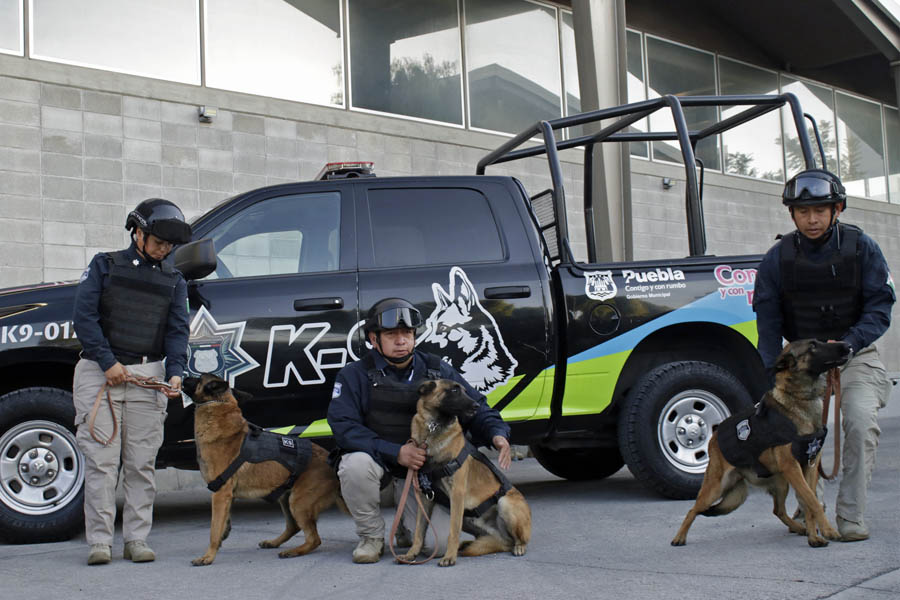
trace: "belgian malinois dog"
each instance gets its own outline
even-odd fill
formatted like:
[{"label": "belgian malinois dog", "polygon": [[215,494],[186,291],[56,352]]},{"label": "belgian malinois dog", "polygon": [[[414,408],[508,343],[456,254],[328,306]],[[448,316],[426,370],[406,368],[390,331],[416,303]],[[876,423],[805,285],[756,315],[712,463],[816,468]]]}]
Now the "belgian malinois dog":
[{"label": "belgian malinois dog", "polygon": [[[236,397],[249,398],[248,394],[231,390],[227,382],[213,374],[203,374],[201,378],[187,378],[184,382],[184,390],[195,402],[194,429],[198,461],[203,479],[209,483],[219,477],[239,455],[245,438],[250,431],[250,425],[243,416]],[[320,446],[311,443],[311,451],[306,467],[293,484],[278,500],[286,519],[285,530],[276,538],[259,542],[260,548],[277,548],[301,530],[306,534],[304,544],[278,553],[282,559],[309,553],[322,543],[317,530],[317,518],[320,512],[336,503],[346,513],[346,508],[341,498],[339,481],[327,461],[328,452]],[[262,462],[244,462],[212,496],[212,510],[209,546],[204,555],[192,561],[195,566],[208,565],[213,562],[222,542],[229,534],[231,525],[231,507],[234,498],[262,498],[286,482],[291,474],[280,462],[270,460]]]},{"label": "belgian malinois dog", "polygon": [[[531,511],[523,496],[515,487],[511,487],[494,502],[484,503],[503,490],[504,484],[493,469],[470,453],[456,471],[432,482],[434,489],[449,499],[450,521],[446,552],[439,563],[440,567],[456,565],[457,555],[474,556],[509,550],[515,556],[524,555],[531,535]],[[420,386],[416,413],[411,423],[411,436],[419,445],[426,444],[427,462],[421,471],[434,472],[458,457],[468,444],[457,417],[474,415],[478,405],[467,394],[460,384],[451,380],[442,379],[435,381],[427,381]],[[426,533],[425,516],[420,509],[417,516],[412,546],[401,560],[412,561],[421,551]],[[461,530],[474,535],[476,539],[460,544]],[[423,505],[429,515],[435,503],[423,498]],[[480,516],[465,513],[480,506]]]},{"label": "belgian malinois dog", "polygon": [[[737,467],[729,462],[723,454],[719,439],[729,421],[724,421],[711,437],[708,448],[709,462],[696,502],[687,515],[671,544],[678,547],[685,544],[688,530],[697,515],[716,516],[730,513],[742,504],[748,495],[747,483],[763,488],[773,497],[775,515],[794,533],[807,536],[808,544],[813,547],[825,547],[829,540],[840,539],[839,533],[829,522],[815,492],[818,477],[817,468],[821,456],[818,452],[819,442],[811,441],[807,453],[815,458],[799,461],[792,449],[792,442],[784,443],[763,450],[758,456],[758,461],[771,475],[760,476],[758,468]],[[798,436],[811,436],[823,428],[823,401],[826,371],[845,363],[850,357],[849,346],[842,342],[827,343],[810,339],[794,341],[784,348],[776,363],[775,387],[764,395],[756,410],[759,415],[761,409],[778,412],[792,423]],[[785,507],[789,486],[794,489],[805,516],[805,526],[787,515]],[[750,420],[737,422],[737,437],[743,440],[750,436]]]}]

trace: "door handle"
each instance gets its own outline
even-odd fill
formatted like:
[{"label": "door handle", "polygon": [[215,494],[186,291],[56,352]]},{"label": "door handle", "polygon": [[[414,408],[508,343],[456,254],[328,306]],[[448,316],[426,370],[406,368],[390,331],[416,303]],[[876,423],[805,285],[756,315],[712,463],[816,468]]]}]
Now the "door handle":
[{"label": "door handle", "polygon": [[530,287],[526,285],[524,286],[506,286],[490,287],[485,289],[484,294],[485,298],[492,299],[502,299],[525,298],[531,295]]},{"label": "door handle", "polygon": [[343,298],[338,297],[333,297],[329,298],[294,299],[293,306],[295,311],[333,310],[343,308],[344,304]]}]

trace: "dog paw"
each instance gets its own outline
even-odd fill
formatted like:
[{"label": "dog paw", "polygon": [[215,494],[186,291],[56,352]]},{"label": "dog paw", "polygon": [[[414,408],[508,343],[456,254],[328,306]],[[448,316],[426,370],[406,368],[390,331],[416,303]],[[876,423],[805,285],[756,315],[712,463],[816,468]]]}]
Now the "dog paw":
[{"label": "dog paw", "polygon": [[526,544],[515,544],[512,550],[512,554],[515,556],[521,556],[525,555],[526,551]]},{"label": "dog paw", "polygon": [[830,540],[840,540],[842,536],[836,529],[832,528],[827,528],[822,531],[822,535],[826,538]]},{"label": "dog paw", "polygon": [[401,555],[396,558],[396,562],[400,564],[408,564],[413,562],[417,558],[417,554],[409,552],[405,554]]},{"label": "dog paw", "polygon": [[456,557],[448,557],[444,556],[438,563],[440,567],[444,567],[453,566],[456,564]]},{"label": "dog paw", "polygon": [[264,540],[259,542],[258,547],[263,549],[267,549],[279,547],[275,544],[274,544],[272,540]]},{"label": "dog paw", "polygon": [[214,558],[208,557],[205,555],[198,558],[192,560],[191,563],[194,566],[206,566],[212,564]]},{"label": "dog paw", "polygon": [[808,539],[808,543],[810,547],[824,547],[828,546],[829,542],[825,539],[821,537],[817,536],[809,536]]},{"label": "dog paw", "polygon": [[686,544],[686,539],[682,537],[675,537],[670,543],[671,545],[676,547],[683,546]]}]

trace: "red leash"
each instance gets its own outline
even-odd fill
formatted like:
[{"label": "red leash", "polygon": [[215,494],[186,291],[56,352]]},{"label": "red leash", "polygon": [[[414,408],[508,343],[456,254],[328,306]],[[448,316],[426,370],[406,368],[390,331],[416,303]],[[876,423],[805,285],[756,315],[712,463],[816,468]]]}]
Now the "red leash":
[{"label": "red leash", "polygon": [[[409,468],[406,476],[403,490],[400,498],[397,504],[397,508],[395,516],[389,536],[389,547],[393,556],[397,562],[405,564],[423,564],[429,561],[436,556],[438,548],[437,532],[424,507],[421,498],[421,490],[418,483],[417,470]],[[394,548],[394,543],[395,535],[402,520],[411,485],[415,487],[414,493],[418,506],[418,511],[422,513],[432,531],[434,538],[433,550],[430,556],[423,560],[406,560],[397,554]],[[425,449],[425,444],[420,445],[414,440],[408,440]]]},{"label": "red leash", "polygon": [[[89,421],[89,431],[92,438],[103,446],[108,446],[116,438],[118,431],[118,423],[116,418],[112,401],[110,396],[108,384],[104,382],[103,386],[99,390],[91,411]],[[112,433],[108,439],[104,441],[97,436],[95,432],[95,422],[100,406],[104,392],[105,392],[108,405],[113,424],[113,429]],[[165,382],[148,377],[137,376],[127,373],[125,383],[130,383],[146,389],[152,389],[163,392],[173,390],[172,386]]]}]

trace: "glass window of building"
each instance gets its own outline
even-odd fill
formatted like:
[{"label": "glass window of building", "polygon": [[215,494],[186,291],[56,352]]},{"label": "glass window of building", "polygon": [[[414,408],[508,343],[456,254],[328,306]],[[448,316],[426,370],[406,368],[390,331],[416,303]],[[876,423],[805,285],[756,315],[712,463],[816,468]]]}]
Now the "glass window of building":
[{"label": "glass window of building", "polygon": [[900,204],[900,112],[898,109],[885,106],[884,111],[888,161],[888,181],[890,202]]},{"label": "glass window of building", "polygon": [[24,55],[23,44],[23,33],[22,12],[23,0],[0,0],[0,53],[4,53],[20,55]]},{"label": "glass window of building", "polygon": [[468,75],[470,125],[475,128],[512,133],[517,133],[533,125],[539,120],[558,117],[562,114],[560,96],[560,68],[558,34],[555,9],[523,0],[498,0],[494,2],[467,0],[465,4],[466,18],[466,51]]},{"label": "glass window of building", "polygon": [[[649,98],[658,98],[666,94],[679,95],[715,95],[716,88],[715,58],[712,54],[646,35],[648,90]],[[717,118],[717,109],[713,107],[694,107],[683,110],[689,130],[699,130],[715,122]],[[697,145],[696,154],[707,169],[721,170],[717,135],[702,141]],[[680,146],[673,142],[653,142],[653,159],[660,160],[682,162]],[[659,110],[651,116],[651,125],[654,131],[674,130],[674,124],[668,111]]]},{"label": "glass window of building", "polygon": [[[574,115],[582,112],[579,86],[576,51],[573,16],[571,12],[565,11],[560,11],[560,26],[566,101],[566,115]],[[583,134],[583,127],[579,126],[567,129],[569,137],[577,137]]]},{"label": "glass window of building", "polygon": [[839,145],[840,175],[848,195],[870,198],[883,201],[887,200],[881,116],[881,108],[878,103],[849,95],[841,92],[836,92],[837,136]]},{"label": "glass window of building", "polygon": [[343,59],[340,3],[329,0],[317,0],[305,2],[284,2],[280,0],[205,0],[204,7],[206,84],[210,87],[250,93],[265,96],[319,104],[343,106]]},{"label": "glass window of building", "polygon": [[[835,134],[833,93],[830,88],[783,75],[781,79],[782,93],[789,92],[796,95],[804,112],[812,115],[816,122],[825,151],[828,169],[837,173],[837,160]],[[788,178],[805,168],[804,162],[791,111],[787,106],[782,111],[785,159]],[[817,166],[821,166],[821,160],[813,129],[806,119],[807,127],[815,156],[818,161]]]},{"label": "glass window of building", "polygon": [[42,0],[30,3],[30,56],[34,58],[192,84],[200,84],[199,2],[180,0],[157,0],[153,2],[138,0]]},{"label": "glass window of building", "polygon": [[[639,32],[628,30],[626,34],[627,82],[627,101],[631,103],[646,100],[646,90],[644,72],[642,37]],[[630,144],[630,155],[649,159],[648,142],[634,142]],[[647,132],[647,119],[641,119],[626,130]]]},{"label": "glass window of building", "polygon": [[[781,123],[778,111],[773,111],[746,124],[723,133],[722,140],[726,173],[779,181],[783,181],[783,154],[781,142]],[[719,65],[720,91],[725,95],[778,94],[778,78],[777,73],[754,67],[720,56]],[[723,107],[722,114],[723,119],[731,117],[749,107]]]},{"label": "glass window of building", "polygon": [[426,3],[416,0],[350,0],[348,9],[350,50],[351,100],[354,107],[462,125],[461,49],[457,4],[455,0],[434,0]]}]

